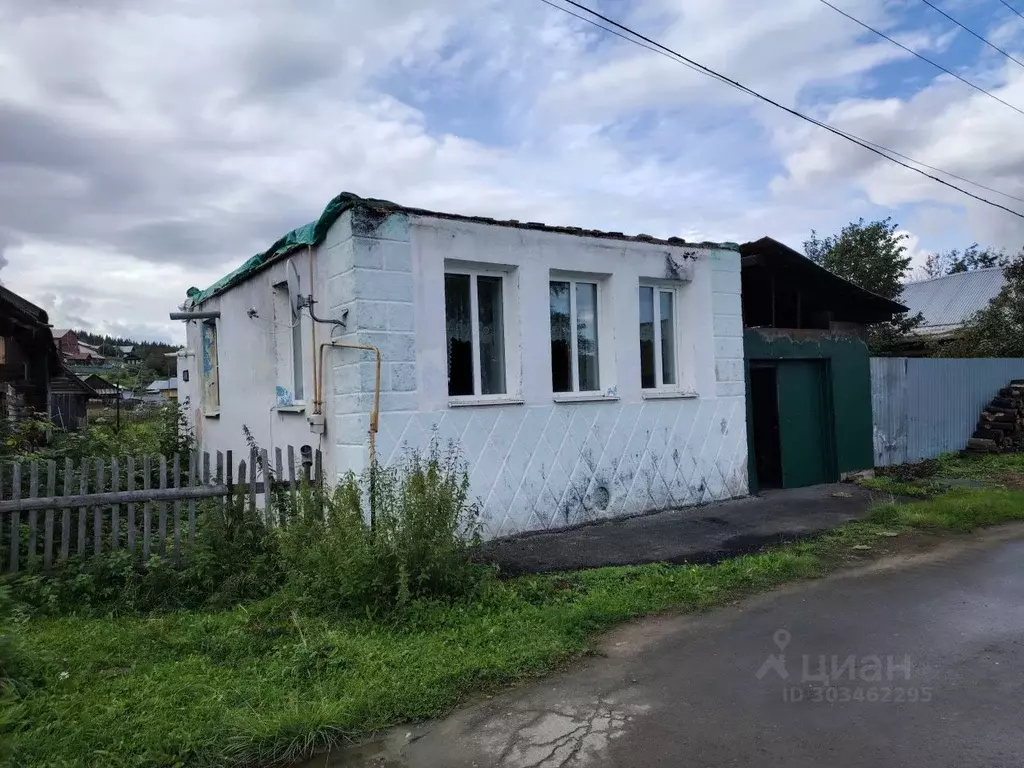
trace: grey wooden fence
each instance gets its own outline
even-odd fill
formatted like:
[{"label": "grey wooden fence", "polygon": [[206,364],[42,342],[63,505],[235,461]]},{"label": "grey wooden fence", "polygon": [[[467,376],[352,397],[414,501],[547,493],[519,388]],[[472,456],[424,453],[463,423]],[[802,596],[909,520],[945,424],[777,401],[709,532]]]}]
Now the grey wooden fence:
[{"label": "grey wooden fence", "polygon": [[294,504],[301,483],[322,481],[322,455],[318,449],[304,461],[297,461],[294,446],[288,446],[284,456],[281,448],[275,449],[273,466],[267,451],[252,451],[235,465],[232,451],[188,455],[131,457],[58,462],[42,460],[0,462],[0,570],[11,573],[34,568],[50,569],[56,563],[74,556],[85,558],[121,548],[144,561],[154,554],[176,557],[183,551],[183,542],[194,543],[196,532],[197,502],[210,500],[221,510],[233,500],[262,515],[268,525],[280,524],[273,512],[275,494],[281,493]]}]

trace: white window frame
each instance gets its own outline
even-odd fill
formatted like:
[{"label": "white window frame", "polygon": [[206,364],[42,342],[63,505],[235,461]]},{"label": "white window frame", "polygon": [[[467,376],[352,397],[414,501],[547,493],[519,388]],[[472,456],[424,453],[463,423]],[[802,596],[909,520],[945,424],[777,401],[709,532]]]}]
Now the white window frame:
[{"label": "white window frame", "polygon": [[[462,275],[470,277],[470,297],[473,395],[447,395],[449,406],[486,404],[521,403],[519,357],[512,354],[517,337],[518,319],[514,268],[505,268],[451,260],[445,260],[443,276]],[[502,335],[504,360],[505,394],[480,394],[482,386],[480,364],[479,328],[478,277],[500,277],[502,287]],[[447,329],[445,329],[445,371],[449,363],[447,356]],[[446,296],[442,302],[445,324],[447,320]]]},{"label": "white window frame", "polygon": [[[554,401],[614,397],[603,393],[616,391],[614,357],[614,337],[611,330],[612,308],[609,294],[610,286],[610,275],[550,270],[548,287],[550,297],[550,282],[568,282],[570,286],[571,368],[571,391],[555,393],[549,364],[549,382]],[[576,328],[576,287],[577,283],[596,285],[597,340],[598,346],[597,364],[599,389],[595,390],[579,390],[578,343]],[[550,351],[550,303],[548,309],[548,347]]]},{"label": "white window frame", "polygon": [[[683,292],[678,286],[655,282],[640,280],[637,291],[638,315],[639,319],[639,289],[646,288],[653,288],[655,387],[644,387],[642,381],[642,368],[640,372],[642,392],[646,395],[660,393],[688,393],[693,389],[687,385],[688,379],[684,372],[684,359],[682,353],[681,300]],[[662,292],[672,294],[673,310],[673,326],[675,369],[675,384],[663,384],[662,332],[661,327],[661,296]],[[637,337],[639,346],[639,321],[637,327]]]}]

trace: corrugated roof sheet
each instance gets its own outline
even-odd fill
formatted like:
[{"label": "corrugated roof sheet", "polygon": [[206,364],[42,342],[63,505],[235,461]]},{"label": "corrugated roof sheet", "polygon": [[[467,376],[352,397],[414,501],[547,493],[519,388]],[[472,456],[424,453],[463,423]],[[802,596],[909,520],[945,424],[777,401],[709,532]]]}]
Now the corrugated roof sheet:
[{"label": "corrugated roof sheet", "polygon": [[976,312],[986,307],[991,300],[998,295],[1005,282],[1003,271],[999,266],[954,274],[906,284],[900,300],[909,308],[909,314],[923,313],[926,322],[916,331],[923,335],[937,335],[959,328]]}]

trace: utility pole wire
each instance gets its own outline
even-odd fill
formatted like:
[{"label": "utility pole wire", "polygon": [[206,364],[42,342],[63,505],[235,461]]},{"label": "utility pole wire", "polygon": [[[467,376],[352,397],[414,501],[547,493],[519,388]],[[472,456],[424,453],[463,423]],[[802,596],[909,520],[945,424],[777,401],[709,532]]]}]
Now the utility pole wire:
[{"label": "utility pole wire", "polygon": [[819,0],[824,4],[843,16],[868,30],[885,39],[921,60],[946,73],[979,92],[992,98],[1020,114],[1024,116],[1023,110],[1008,102],[932,60],[918,53],[889,36],[858,19],[834,5],[828,0]]},{"label": "utility pole wire", "polygon": [[[573,0],[562,0],[567,3],[657,48],[662,53],[678,63],[688,64],[702,73],[755,97],[790,114],[820,127],[896,164],[979,201],[1024,219],[1024,214],[968,191],[958,186],[905,163],[886,153],[891,150],[877,149],[868,142],[782,104],[675,51]],[[569,14],[568,10],[545,0],[541,1]],[[585,21],[599,27],[600,25],[588,18]]]},{"label": "utility pole wire", "polygon": [[1018,16],[1024,19],[1024,14],[1023,14],[1011,5],[1005,0],[1000,0],[1000,2]]},{"label": "utility pole wire", "polygon": [[920,0],[933,9],[955,24],[960,27],[979,40],[1000,53],[1023,68],[1024,68],[1024,63],[993,43],[955,19],[947,13],[928,0]]}]

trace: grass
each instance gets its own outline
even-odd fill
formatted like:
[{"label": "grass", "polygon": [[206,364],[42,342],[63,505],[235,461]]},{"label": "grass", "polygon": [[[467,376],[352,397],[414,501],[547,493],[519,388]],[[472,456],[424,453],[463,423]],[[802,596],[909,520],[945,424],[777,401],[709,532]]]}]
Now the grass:
[{"label": "grass", "polygon": [[[794,580],[818,577],[848,563],[872,559],[922,532],[969,531],[982,526],[1024,519],[1024,492],[999,488],[957,489],[926,501],[878,505],[867,520],[844,526],[820,537],[707,566],[639,566],[524,578],[490,584],[481,599],[461,604],[418,604],[397,624],[286,614],[272,600],[224,612],[181,612],[149,618],[31,620],[22,626],[23,643],[32,650],[30,689],[19,699],[10,698],[0,723],[13,764],[59,766],[264,765],[296,759],[393,724],[442,714],[469,694],[544,673],[589,650],[596,633],[628,618],[657,612],[701,610]],[[990,472],[1021,471],[1021,457],[1014,466],[991,466]]]},{"label": "grass", "polygon": [[946,454],[934,459],[879,470],[875,477],[859,481],[862,486],[896,496],[920,498],[930,498],[945,493],[950,487],[942,481],[954,479],[979,481],[991,486],[1015,489],[1024,489],[1024,455],[1017,453],[968,455]]}]

